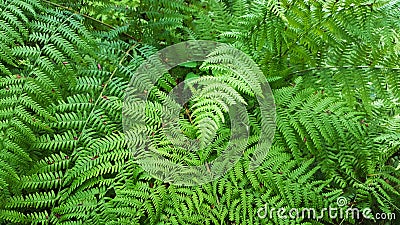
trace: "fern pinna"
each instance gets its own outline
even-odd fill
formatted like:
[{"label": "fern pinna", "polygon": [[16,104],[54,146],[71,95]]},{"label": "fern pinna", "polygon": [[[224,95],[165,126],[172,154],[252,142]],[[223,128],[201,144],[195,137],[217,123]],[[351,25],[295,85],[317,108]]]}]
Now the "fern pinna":
[{"label": "fern pinna", "polygon": [[[0,2],[0,148],[0,224],[396,224],[396,220],[379,220],[375,213],[400,214],[399,175],[399,73],[399,3],[395,1],[364,1],[348,0],[316,1],[216,0],[206,1],[162,0],[137,2],[92,0],[75,2],[66,1],[4,0]],[[152,92],[145,116],[148,123],[139,129],[150,133],[159,153],[173,161],[191,165],[200,165],[213,159],[222,153],[230,137],[231,129],[223,100],[244,101],[247,105],[250,134],[242,157],[225,175],[211,182],[196,186],[175,186],[154,178],[137,163],[128,143],[139,131],[124,132],[122,111],[128,87],[136,68],[162,47],[188,40],[210,40],[222,42],[246,53],[256,62],[271,85],[276,105],[276,127],[274,140],[268,153],[256,170],[250,170],[252,157],[259,145],[262,118],[251,87],[258,82],[250,76],[244,81],[231,74],[223,49],[212,54],[209,61],[181,65],[165,74]],[[210,143],[197,152],[175,147],[161,132],[158,112],[166,95],[178,84],[194,77],[206,85],[222,79],[227,84],[198,95],[187,104],[180,114],[179,125],[184,134],[193,139],[199,138]],[[333,218],[329,216],[283,219],[276,216],[259,216],[265,207],[297,209],[337,207],[337,198],[345,198],[349,202],[342,209],[371,208],[370,219],[353,217]],[[207,116],[216,121],[214,126],[201,126]],[[203,96],[217,96],[214,101]]]}]

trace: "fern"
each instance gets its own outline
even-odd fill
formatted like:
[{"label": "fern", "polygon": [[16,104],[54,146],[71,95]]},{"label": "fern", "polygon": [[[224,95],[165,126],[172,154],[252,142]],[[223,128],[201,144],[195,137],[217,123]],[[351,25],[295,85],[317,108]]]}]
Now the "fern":
[{"label": "fern", "polygon": [[[300,218],[284,220],[276,216],[260,217],[259,213],[271,208],[297,209],[337,207],[337,198],[344,197],[350,202],[342,208],[371,208],[372,212],[399,213],[399,114],[398,105],[399,3],[395,1],[256,1],[234,0],[188,1],[80,1],[76,2],[64,1],[15,0],[0,2],[0,224],[318,224],[380,224],[396,222],[352,218]],[[144,62],[159,63],[152,55],[164,47],[187,40],[209,40],[227,43],[208,53],[204,62],[190,62],[164,71],[160,79],[154,80],[159,71],[152,68],[138,75],[137,70]],[[257,99],[266,93],[264,79],[270,82],[276,113],[266,116]],[[182,170],[202,165],[203,180],[193,180],[192,186],[177,186],[172,184],[200,173]],[[214,162],[226,149],[235,145],[242,147],[239,154]],[[230,141],[234,129],[245,129],[249,135],[245,140]],[[177,104],[172,97],[192,93],[187,104]],[[230,107],[243,104],[245,114],[229,115]],[[163,123],[174,113],[179,115],[172,125]],[[232,53],[239,50],[251,57],[232,57]],[[230,125],[231,118],[239,119],[245,126]],[[169,173],[153,177],[161,170]],[[228,169],[229,159],[236,162]],[[263,133],[269,127],[275,132]],[[227,171],[218,177],[216,171]],[[148,160],[153,155],[163,158]]]}]

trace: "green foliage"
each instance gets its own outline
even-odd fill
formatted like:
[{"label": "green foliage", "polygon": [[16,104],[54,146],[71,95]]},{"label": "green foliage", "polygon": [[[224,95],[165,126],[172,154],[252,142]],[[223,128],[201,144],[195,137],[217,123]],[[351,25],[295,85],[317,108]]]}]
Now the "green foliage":
[{"label": "green foliage", "polygon": [[[270,207],[292,209],[336,207],[337,197],[346,197],[350,203],[343,208],[371,208],[372,212],[399,213],[400,161],[398,150],[400,145],[399,88],[400,4],[395,1],[263,1],[232,0],[190,1],[147,0],[137,1],[53,1],[16,0],[0,2],[0,224],[386,224],[397,222],[351,218],[303,218],[284,220],[277,217],[260,218],[257,211],[267,203]],[[213,53],[207,62],[183,64],[165,74],[149,94],[151,100],[146,106],[131,105],[137,119],[146,119],[147,125],[124,133],[122,118],[123,103],[135,69],[160,48],[183,41],[197,39],[224,42],[248,54],[259,66],[272,87],[277,111],[275,139],[267,156],[255,171],[249,170],[252,156],[258,146],[261,115],[254,97],[261,92],[259,80],[251,74],[251,68],[236,74],[230,71],[233,59],[227,58],[223,48]],[[225,149],[231,133],[226,105],[244,102],[249,116],[250,133],[243,156],[223,177],[203,185],[190,187],[174,186],[151,177],[137,162],[128,141],[145,133],[150,135],[157,151],[173,161],[188,165],[201,165],[214,159]],[[196,93],[182,111],[179,123],[181,130],[192,139],[198,139],[201,147],[198,152],[179,147],[179,138],[173,144],[162,133],[159,110],[168,107],[167,95],[176,85],[185,80],[188,89],[201,85],[209,87]],[[214,85],[218,79],[226,85]],[[133,139],[138,146],[143,140]],[[158,166],[169,166],[160,161]]]}]

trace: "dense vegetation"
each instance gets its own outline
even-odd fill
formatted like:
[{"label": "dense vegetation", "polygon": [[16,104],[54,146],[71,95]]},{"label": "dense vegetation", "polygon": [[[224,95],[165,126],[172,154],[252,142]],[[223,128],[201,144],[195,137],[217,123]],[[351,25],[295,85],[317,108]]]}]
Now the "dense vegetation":
[{"label": "dense vegetation", "polygon": [[[327,214],[320,218],[281,219],[277,217],[260,218],[256,212],[266,204],[278,208],[322,208],[336,205],[338,197],[345,197],[349,203],[343,207],[371,208],[373,213],[397,213],[400,218],[400,133],[399,99],[400,95],[400,2],[390,0],[317,0],[311,1],[279,0],[110,0],[86,0],[78,1],[56,0],[0,0],[0,224],[399,224],[394,220],[355,218],[331,218]],[[255,171],[249,170],[250,157],[259,142],[261,116],[254,100],[256,92],[246,77],[236,78],[226,67],[227,60],[182,65],[166,73],[151,97],[152,105],[145,117],[149,124],[142,130],[152,133],[160,152],[174,161],[191,165],[200,165],[221,153],[229,140],[230,125],[222,120],[228,116],[217,101],[206,101],[200,96],[187,106],[181,119],[185,133],[193,139],[202,138],[211,142],[196,153],[172,146],[159,131],[164,127],[157,119],[157,108],[162,106],[162,93],[168,93],[178,83],[189,77],[223,77],[238,99],[246,102],[251,128],[244,155],[227,174],[212,182],[195,186],[175,186],[152,177],[138,165],[129,148],[122,121],[122,109],[127,87],[137,67],[159,49],[188,40],[210,40],[225,43],[248,54],[257,64],[271,85],[276,105],[276,132],[271,148],[260,166]],[[215,120],[215,126],[202,126],[202,119],[209,116]],[[224,99],[226,95],[216,92],[215,99]],[[204,133],[215,132],[219,135],[204,137]]]}]

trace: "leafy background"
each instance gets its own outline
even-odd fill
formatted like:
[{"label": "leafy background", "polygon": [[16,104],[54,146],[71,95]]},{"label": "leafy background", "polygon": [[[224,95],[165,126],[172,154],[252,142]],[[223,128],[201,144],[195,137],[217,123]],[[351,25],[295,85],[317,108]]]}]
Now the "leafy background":
[{"label": "leafy background", "polygon": [[[266,204],[291,209],[335,207],[337,197],[346,197],[348,204],[344,208],[371,208],[372,212],[399,213],[399,151],[400,139],[399,92],[400,14],[398,1],[379,0],[373,1],[339,0],[320,1],[272,0],[173,0],[109,1],[1,0],[0,5],[0,190],[0,223],[5,224],[399,224],[394,220],[381,220],[358,218],[303,218],[284,220],[277,217],[261,219],[257,215],[257,210]],[[154,113],[163,101],[161,93],[165,93],[192,73],[205,79],[222,76],[241,98],[248,102],[251,134],[244,156],[224,177],[204,185],[192,187],[173,186],[153,178],[138,165],[129,151],[122,124],[122,108],[126,88],[135,69],[158,49],[186,40],[211,40],[226,43],[246,53],[258,64],[273,89],[277,111],[277,127],[273,144],[266,158],[256,171],[248,171],[250,159],[259,137],[260,119],[252,87],[239,78],[229,83],[234,78],[222,60],[208,65],[182,66],[165,75],[151,99],[155,103],[146,116],[151,126],[143,129],[153,134],[161,152],[174,160],[196,165],[221,153],[230,132],[230,127],[218,120],[214,129],[219,134],[213,138],[212,145],[196,154],[169,146],[159,132],[162,126]],[[182,116],[182,126],[188,136],[199,138],[200,123],[188,123],[190,117],[213,116],[216,103],[200,97],[197,101],[205,108],[195,111],[190,104]]]}]

